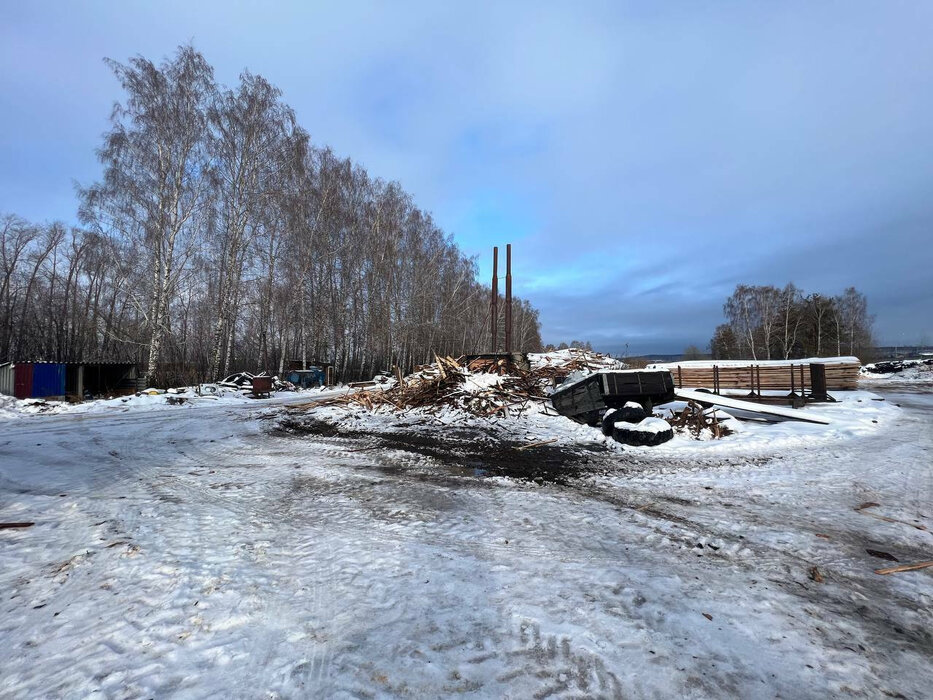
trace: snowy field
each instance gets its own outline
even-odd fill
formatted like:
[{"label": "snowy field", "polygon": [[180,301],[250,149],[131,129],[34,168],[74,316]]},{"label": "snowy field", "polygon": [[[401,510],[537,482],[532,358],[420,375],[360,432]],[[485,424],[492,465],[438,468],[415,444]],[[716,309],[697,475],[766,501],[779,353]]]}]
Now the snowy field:
[{"label": "snowy field", "polygon": [[[866,392],[846,392],[844,403],[808,408],[832,419],[832,425],[742,423],[740,431],[720,441],[695,441],[681,435],[660,448],[622,448],[591,429],[538,414],[517,426],[441,418],[343,415],[333,407],[283,418],[281,403],[235,399],[166,407],[164,397],[28,417],[12,409],[0,424],[0,522],[32,521],[33,527],[0,530],[0,696],[13,698],[570,697],[929,697],[933,676],[933,568],[882,576],[873,570],[893,564],[882,552],[906,564],[933,558],[933,388],[919,385],[884,391],[885,402]],[[556,438],[556,442],[520,451],[519,444]]]}]

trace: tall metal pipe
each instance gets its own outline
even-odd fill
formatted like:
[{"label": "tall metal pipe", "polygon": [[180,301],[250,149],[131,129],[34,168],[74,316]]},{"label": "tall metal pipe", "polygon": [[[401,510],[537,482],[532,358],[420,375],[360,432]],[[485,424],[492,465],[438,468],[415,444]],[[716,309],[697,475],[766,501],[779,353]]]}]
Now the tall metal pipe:
[{"label": "tall metal pipe", "polygon": [[507,244],[506,257],[505,308],[505,353],[512,353],[512,292],[511,287],[512,283],[511,272],[511,244]]},{"label": "tall metal pipe", "polygon": [[498,247],[494,247],[493,260],[492,285],[491,300],[491,341],[492,343],[491,352],[496,353],[498,350],[497,341],[498,319],[497,311],[498,309],[498,276],[497,272],[498,258]]}]

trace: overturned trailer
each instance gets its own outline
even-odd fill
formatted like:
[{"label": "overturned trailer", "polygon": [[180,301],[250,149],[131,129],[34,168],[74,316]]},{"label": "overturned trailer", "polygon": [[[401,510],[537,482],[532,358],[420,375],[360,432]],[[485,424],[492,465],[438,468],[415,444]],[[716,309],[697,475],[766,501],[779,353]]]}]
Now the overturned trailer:
[{"label": "overturned trailer", "polygon": [[591,374],[564,382],[551,396],[551,402],[558,412],[578,422],[597,426],[603,413],[608,409],[621,409],[629,402],[635,402],[643,406],[649,415],[653,406],[675,401],[675,389],[672,374],[667,370],[600,370]]}]

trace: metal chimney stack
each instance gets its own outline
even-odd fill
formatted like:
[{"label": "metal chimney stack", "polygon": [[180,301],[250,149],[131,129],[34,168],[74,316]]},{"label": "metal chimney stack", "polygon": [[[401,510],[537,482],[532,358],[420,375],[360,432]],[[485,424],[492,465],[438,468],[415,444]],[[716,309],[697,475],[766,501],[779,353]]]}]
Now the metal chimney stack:
[{"label": "metal chimney stack", "polygon": [[491,339],[492,343],[491,352],[495,354],[498,350],[497,342],[498,318],[497,312],[498,308],[498,276],[497,272],[498,258],[498,247],[494,247],[492,281],[491,304]]},{"label": "metal chimney stack", "polygon": [[512,288],[511,265],[511,244],[507,244],[506,267],[505,298],[505,353],[512,353]]}]

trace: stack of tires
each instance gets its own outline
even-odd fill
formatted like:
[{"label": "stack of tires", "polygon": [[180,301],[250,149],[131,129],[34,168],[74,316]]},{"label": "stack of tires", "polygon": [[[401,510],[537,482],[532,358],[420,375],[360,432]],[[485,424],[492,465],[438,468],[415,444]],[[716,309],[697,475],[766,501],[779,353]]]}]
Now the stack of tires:
[{"label": "stack of tires", "polygon": [[602,421],[602,430],[605,435],[611,437],[620,443],[632,446],[654,446],[662,444],[673,438],[673,431],[670,425],[662,419],[650,416],[640,404],[628,401],[622,409],[609,409],[604,415]]}]

